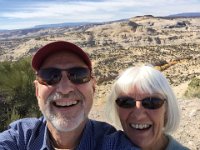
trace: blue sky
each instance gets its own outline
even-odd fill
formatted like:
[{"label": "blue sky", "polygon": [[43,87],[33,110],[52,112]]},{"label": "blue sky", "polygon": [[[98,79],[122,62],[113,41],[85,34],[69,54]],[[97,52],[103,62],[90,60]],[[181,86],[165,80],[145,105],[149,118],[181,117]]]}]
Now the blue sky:
[{"label": "blue sky", "polygon": [[51,24],[69,22],[97,22],[110,21],[129,18],[140,15],[146,15],[163,16],[180,13],[187,12],[200,12],[200,0],[0,0],[0,29],[14,29],[27,28],[32,27],[36,25],[47,24]]}]

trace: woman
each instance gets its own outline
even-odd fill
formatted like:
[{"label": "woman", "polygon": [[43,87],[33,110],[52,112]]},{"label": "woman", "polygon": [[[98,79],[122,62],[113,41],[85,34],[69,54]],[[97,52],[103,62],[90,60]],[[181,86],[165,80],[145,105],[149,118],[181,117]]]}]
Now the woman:
[{"label": "woman", "polygon": [[132,144],[123,144],[124,148],[128,149],[135,145],[139,147],[143,150],[175,150],[182,149],[180,150],[188,149],[179,143],[168,134],[176,130],[179,124],[180,118],[179,110],[176,98],[167,80],[161,72],[149,66],[143,66],[141,67],[133,67],[126,70],[122,73],[114,84],[110,94],[108,98],[107,109],[107,115],[111,121],[117,125],[118,127],[122,127],[125,135],[120,131],[111,136],[107,139],[107,143],[115,145],[120,142],[123,141],[122,143],[127,140],[132,142]]}]

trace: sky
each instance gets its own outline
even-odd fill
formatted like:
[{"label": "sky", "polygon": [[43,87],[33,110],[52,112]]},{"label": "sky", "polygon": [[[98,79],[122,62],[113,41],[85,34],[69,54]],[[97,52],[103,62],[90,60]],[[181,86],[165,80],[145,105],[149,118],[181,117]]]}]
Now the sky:
[{"label": "sky", "polygon": [[28,28],[33,27],[37,25],[50,24],[64,23],[75,22],[102,22],[118,20],[122,19],[126,19],[137,16],[146,15],[163,16],[167,16],[173,14],[183,13],[188,12],[200,12],[200,0],[0,0],[0,29],[17,29]]}]

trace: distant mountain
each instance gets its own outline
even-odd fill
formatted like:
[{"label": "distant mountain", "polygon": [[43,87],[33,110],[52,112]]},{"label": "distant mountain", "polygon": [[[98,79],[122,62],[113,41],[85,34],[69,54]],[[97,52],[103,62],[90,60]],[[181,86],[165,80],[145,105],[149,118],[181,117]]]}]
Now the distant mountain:
[{"label": "distant mountain", "polygon": [[84,25],[90,24],[94,24],[95,23],[85,22],[74,22],[70,23],[65,23],[51,24],[38,25],[33,27],[34,28],[50,28],[65,27],[72,27]]},{"label": "distant mountain", "polygon": [[0,29],[0,32],[6,32],[10,30],[8,30]]},{"label": "distant mountain", "polygon": [[193,12],[189,13],[185,13],[173,14],[165,17],[188,17],[186,18],[195,17],[200,17],[200,12]]},{"label": "distant mountain", "polygon": [[[0,30],[0,39],[17,38],[32,37],[36,37],[42,35],[46,35],[51,34],[60,33],[59,30],[61,30],[65,28],[74,27],[91,27],[95,25],[99,25],[104,23],[94,23],[84,22],[80,22],[78,23],[66,23],[54,24],[38,25],[31,28],[20,29],[8,30]],[[49,29],[51,29],[50,31],[46,31]]]},{"label": "distant mountain", "polygon": [[[32,37],[36,37],[42,35],[48,35],[57,33],[62,33],[65,27],[66,28],[71,28],[69,27],[78,28],[89,28],[97,25],[110,24],[108,23],[121,22],[128,21],[128,19],[120,19],[122,20],[117,20],[105,22],[75,22],[67,23],[49,24],[39,25],[29,28],[20,29],[6,30],[0,30],[0,40],[2,39],[17,38]],[[47,29],[51,29],[50,31]]]},{"label": "distant mountain", "polygon": [[104,22],[76,22],[64,23],[50,24],[39,25],[32,27],[35,28],[52,28],[67,27],[75,27],[89,25],[98,25],[111,23],[116,22],[121,22],[129,20],[127,19],[121,19],[119,20],[110,21]]}]

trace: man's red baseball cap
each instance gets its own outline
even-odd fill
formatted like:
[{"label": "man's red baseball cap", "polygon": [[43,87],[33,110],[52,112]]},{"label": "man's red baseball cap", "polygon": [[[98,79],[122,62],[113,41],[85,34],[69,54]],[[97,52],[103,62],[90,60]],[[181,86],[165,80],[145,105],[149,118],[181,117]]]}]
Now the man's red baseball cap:
[{"label": "man's red baseball cap", "polygon": [[36,71],[38,71],[46,58],[54,53],[56,53],[62,51],[71,52],[75,54],[81,58],[92,72],[92,65],[90,60],[87,54],[81,48],[74,44],[69,42],[63,41],[57,41],[48,44],[39,49],[35,54],[32,59],[32,68]]}]

